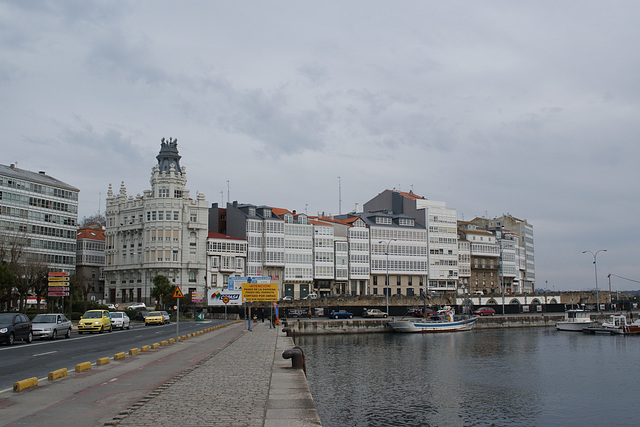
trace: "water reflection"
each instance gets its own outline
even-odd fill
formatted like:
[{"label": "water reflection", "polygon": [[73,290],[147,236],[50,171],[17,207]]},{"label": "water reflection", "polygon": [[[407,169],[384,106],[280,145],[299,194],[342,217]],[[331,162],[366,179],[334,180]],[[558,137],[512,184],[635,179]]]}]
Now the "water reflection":
[{"label": "water reflection", "polygon": [[526,425],[609,424],[636,425],[634,410],[639,378],[635,365],[640,349],[640,337],[593,336],[557,332],[549,327],[445,334],[380,334],[297,337],[306,354],[308,379],[324,426],[471,425]]}]

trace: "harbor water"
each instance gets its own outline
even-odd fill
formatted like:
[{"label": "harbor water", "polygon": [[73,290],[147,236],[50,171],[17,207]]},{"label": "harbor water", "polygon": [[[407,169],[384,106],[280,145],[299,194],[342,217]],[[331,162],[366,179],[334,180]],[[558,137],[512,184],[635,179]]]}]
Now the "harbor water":
[{"label": "harbor water", "polygon": [[300,336],[295,341],[305,351],[308,382],[324,426],[474,426],[503,425],[536,426],[600,425],[633,426],[640,425],[640,413],[637,405],[640,394],[640,336],[585,335],[578,332],[558,332],[553,328],[518,328],[435,334],[367,334]]}]

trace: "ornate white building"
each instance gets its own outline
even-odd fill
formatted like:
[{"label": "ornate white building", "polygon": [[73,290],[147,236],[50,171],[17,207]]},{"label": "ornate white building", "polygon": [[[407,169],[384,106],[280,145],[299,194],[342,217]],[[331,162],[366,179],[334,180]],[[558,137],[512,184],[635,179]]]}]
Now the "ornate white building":
[{"label": "ornate white building", "polygon": [[136,197],[128,196],[123,182],[117,195],[109,184],[106,205],[106,224],[105,301],[112,303],[144,302],[149,306],[154,306],[154,300],[151,296],[152,280],[156,275],[166,275],[172,283],[180,286],[183,293],[197,292],[203,295],[205,290],[208,211],[204,194],[200,193],[194,200],[186,188],[187,179],[185,167],[180,167],[177,140],[163,138],[160,152],[157,157],[158,164],[153,167],[150,181],[151,189]]}]

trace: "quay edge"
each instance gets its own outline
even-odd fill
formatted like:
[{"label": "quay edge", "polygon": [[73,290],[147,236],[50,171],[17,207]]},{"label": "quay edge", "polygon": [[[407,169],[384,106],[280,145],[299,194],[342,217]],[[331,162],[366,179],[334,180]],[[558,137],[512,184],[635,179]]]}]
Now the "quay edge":
[{"label": "quay edge", "polygon": [[[339,320],[325,319],[321,320],[315,319],[287,319],[287,326],[292,329],[295,335],[319,335],[342,334],[371,333],[383,333],[392,332],[391,328],[386,325],[392,318],[386,319],[351,319]],[[477,322],[473,330],[486,329],[520,328],[523,327],[555,327],[556,321],[563,319],[565,315],[557,314],[543,314],[545,315],[500,316],[480,317]]]}]

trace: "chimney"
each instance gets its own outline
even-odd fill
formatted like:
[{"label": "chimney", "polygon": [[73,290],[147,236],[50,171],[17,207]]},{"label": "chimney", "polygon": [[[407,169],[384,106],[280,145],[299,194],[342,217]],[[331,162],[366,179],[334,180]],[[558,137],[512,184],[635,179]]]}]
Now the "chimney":
[{"label": "chimney", "polygon": [[39,171],[40,176],[41,175],[45,175],[46,174],[45,171]]}]

